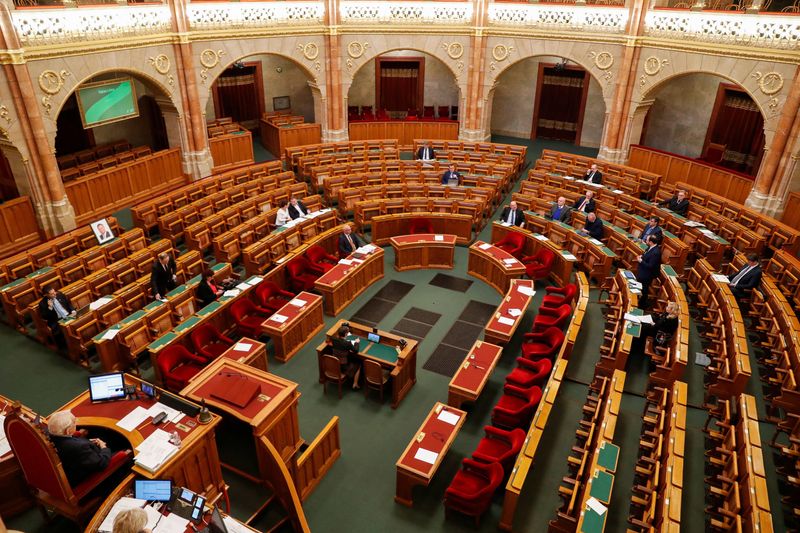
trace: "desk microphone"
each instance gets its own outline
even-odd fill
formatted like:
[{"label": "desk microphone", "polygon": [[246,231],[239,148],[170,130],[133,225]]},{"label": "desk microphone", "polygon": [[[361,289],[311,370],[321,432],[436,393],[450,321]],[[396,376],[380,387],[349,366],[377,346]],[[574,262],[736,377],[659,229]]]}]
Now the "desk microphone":
[{"label": "desk microphone", "polygon": [[239,377],[243,378],[248,379],[248,376],[245,375],[238,372],[226,371],[220,371],[217,376],[234,377]]}]

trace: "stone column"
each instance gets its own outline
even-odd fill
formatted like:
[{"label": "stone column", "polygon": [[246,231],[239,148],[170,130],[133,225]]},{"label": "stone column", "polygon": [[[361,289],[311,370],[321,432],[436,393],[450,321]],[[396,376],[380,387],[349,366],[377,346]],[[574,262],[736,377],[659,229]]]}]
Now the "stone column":
[{"label": "stone column", "polygon": [[483,98],[484,88],[484,67],[487,38],[485,32],[487,21],[489,0],[476,0],[474,4],[474,16],[473,20],[474,32],[470,37],[470,53],[467,82],[467,93],[462,100],[459,113],[461,122],[459,135],[460,139],[472,141],[482,141],[486,139],[487,132],[482,129],[484,115],[486,111]]},{"label": "stone column", "polygon": [[[325,23],[327,27],[327,31],[324,37],[325,50],[326,82],[326,101],[324,107],[326,116],[323,125],[323,140],[327,142],[347,140],[349,136],[345,114],[346,110],[345,102],[346,94],[344,94],[341,72],[341,44],[342,40],[339,31],[340,18],[339,7],[339,0],[325,0]],[[321,118],[315,113],[315,118],[319,123]]]},{"label": "stone column", "polygon": [[5,48],[12,57],[12,62],[3,66],[28,153],[29,159],[21,158],[26,167],[31,198],[39,223],[48,238],[75,228],[76,224],[74,211],[67,197],[54,152],[47,140],[44,123],[31,76],[22,54],[22,48],[12,22],[9,4],[4,0],[0,5],[0,47]]}]

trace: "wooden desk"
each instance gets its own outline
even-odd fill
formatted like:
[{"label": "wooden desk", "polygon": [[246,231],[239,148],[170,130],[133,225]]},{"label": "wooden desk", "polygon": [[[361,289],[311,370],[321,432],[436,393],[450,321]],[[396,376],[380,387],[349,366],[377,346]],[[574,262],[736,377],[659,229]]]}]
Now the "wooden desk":
[{"label": "wooden desk", "polygon": [[503,250],[483,241],[477,241],[469,248],[468,265],[467,273],[480,279],[494,288],[502,295],[507,292],[513,279],[522,277],[525,273],[525,267],[521,262]]},{"label": "wooden desk", "polygon": [[[301,292],[291,301],[297,303],[298,300],[304,302],[303,306],[298,306],[293,303],[287,303],[273,315],[262,323],[262,332],[273,340],[274,348],[274,354],[277,361],[285,362],[295,355],[310,338],[323,329],[322,297],[308,292]],[[276,316],[287,317],[285,321],[279,322],[275,320]]]},{"label": "wooden desk", "polygon": [[459,122],[454,120],[438,121],[415,120],[409,121],[398,120],[394,121],[351,121],[348,127],[350,140],[397,139],[400,145],[412,145],[415,139],[458,139]]},{"label": "wooden desk", "polygon": [[266,372],[268,371],[268,361],[266,349],[266,345],[259,341],[251,339],[247,337],[242,337],[237,343],[221,354],[220,358],[224,358],[233,361],[244,364],[259,370]]},{"label": "wooden desk", "polygon": [[[34,505],[35,501],[31,498],[26,481],[19,464],[11,450],[0,456],[0,515],[10,518]],[[0,395],[0,413],[8,413],[15,402],[13,400]],[[20,412],[31,421],[35,420],[37,414],[23,405]],[[3,433],[3,423],[4,417],[0,414],[0,433]]]},{"label": "wooden desk", "polygon": [[[504,345],[510,341],[521,321],[533,297],[535,284],[534,280],[512,279],[507,293],[494,314],[488,321],[484,331],[484,340],[496,344]],[[515,317],[509,312],[513,309],[519,310],[519,314]],[[530,296],[522,291],[531,291]],[[512,323],[503,323],[508,321]]]},{"label": "wooden desk", "polygon": [[433,268],[450,269],[454,268],[454,250],[457,237],[452,235],[420,234],[399,236],[390,238],[390,242],[395,254],[395,270],[400,271],[415,269],[429,269]]},{"label": "wooden desk", "polygon": [[321,142],[321,125],[316,123],[309,123],[278,125],[274,124],[271,120],[262,118],[259,123],[260,127],[260,137],[262,146],[274,155],[279,158],[285,157],[285,149],[294,146],[312,144],[317,144]]},{"label": "wooden desk", "polygon": [[[416,382],[416,375],[417,341],[400,337],[391,333],[379,330],[380,340],[379,344],[367,340],[367,335],[372,332],[373,328],[350,321],[349,326],[352,336],[360,338],[359,351],[359,357],[363,360],[367,359],[377,362],[385,369],[390,371],[392,394],[392,408],[396,408]],[[324,375],[322,359],[323,354],[329,352],[329,347],[326,342],[317,347],[320,383],[324,382]],[[339,328],[346,320],[339,320],[326,332],[326,338],[329,340],[336,336]],[[407,346],[400,348],[400,340],[405,340]]]},{"label": "wooden desk", "polygon": [[448,399],[447,404],[455,408],[460,408],[463,402],[473,402],[477,400],[496,365],[502,353],[502,347],[482,341],[477,340],[451,380],[448,387]]},{"label": "wooden desk", "polygon": [[[300,394],[296,383],[236,361],[220,357],[193,378],[180,394],[197,402],[203,400],[211,407],[250,426],[252,429],[261,477],[259,481],[269,484],[269,474],[263,448],[258,441],[260,436],[266,436],[276,449],[286,464],[290,466],[292,458],[303,443],[299,431],[297,404]],[[219,389],[235,387],[243,380],[260,386],[260,393],[245,406],[240,407],[217,396]]]},{"label": "wooden desk", "polygon": [[335,316],[373,283],[384,277],[384,253],[382,249],[374,246],[372,251],[365,258],[357,259],[356,254],[352,254],[345,259],[349,264],[340,262],[316,280],[315,289],[323,295],[324,302],[323,308],[326,315]]},{"label": "wooden desk", "polygon": [[[413,488],[417,485],[428,486],[466,418],[466,412],[437,402],[431,410],[419,429],[412,437],[411,441],[397,462],[397,476],[395,501],[409,507],[413,507]],[[427,450],[436,454],[433,463],[426,462],[415,457],[419,449]],[[440,416],[444,413],[449,413],[459,418],[454,424],[441,420]]]},{"label": "wooden desk", "polygon": [[[214,500],[220,495],[226,493],[227,488],[223,478],[215,438],[215,430],[222,418],[213,414],[210,423],[203,425],[197,424],[193,427],[188,427],[188,417],[184,416],[180,422],[188,431],[171,422],[165,422],[158,426],[152,425],[149,420],[141,424],[134,431],[128,431],[117,426],[117,422],[137,407],[149,408],[157,402],[151,399],[140,399],[101,403],[91,403],[88,390],[55,411],[70,409],[77,418],[77,426],[95,426],[115,431],[125,437],[134,449],[146,438],[157,429],[178,433],[182,442],[180,449],[153,473],[135,464],[131,470],[136,476],[149,479],[171,478],[174,484],[186,487],[195,492],[203,494],[210,500]],[[125,374],[125,383],[139,387],[141,380],[133,376]],[[160,394],[170,394],[159,389]]]},{"label": "wooden desk", "polygon": [[[456,244],[465,245],[472,241],[473,217],[466,214],[460,214],[425,212],[415,212],[412,217],[428,219],[431,223],[434,233],[441,234],[456,235]],[[371,219],[371,230],[372,244],[383,246],[389,244],[391,237],[407,235],[412,216],[408,213],[393,214],[376,216]]]}]

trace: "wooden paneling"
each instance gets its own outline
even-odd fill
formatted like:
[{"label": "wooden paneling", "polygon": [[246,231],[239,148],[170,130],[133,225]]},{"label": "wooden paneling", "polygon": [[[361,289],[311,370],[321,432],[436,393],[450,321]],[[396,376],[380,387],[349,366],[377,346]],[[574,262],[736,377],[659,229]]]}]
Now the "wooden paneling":
[{"label": "wooden paneling", "polygon": [[220,173],[243,165],[253,164],[254,158],[252,139],[252,134],[248,131],[240,131],[232,133],[209,138],[209,147],[214,162],[213,173]]},{"label": "wooden paneling", "polygon": [[458,139],[458,131],[459,125],[457,121],[367,121],[363,122],[350,122],[349,127],[349,137],[350,141],[377,139],[397,139],[400,145],[412,145],[415,139]]},{"label": "wooden paneling", "polygon": [[628,165],[662,175],[665,183],[687,182],[692,185],[723,196],[738,203],[744,203],[753,185],[752,177],[711,165],[689,158],[633,144],[630,149]]},{"label": "wooden paneling", "polygon": [[317,485],[341,454],[339,432],[339,418],[335,415],[299,458],[296,465],[294,475],[295,484],[300,497],[304,501]]},{"label": "wooden paneling", "polygon": [[25,196],[0,204],[0,257],[5,257],[27,249],[43,241],[37,222],[30,198]]},{"label": "wooden paneling", "polygon": [[796,192],[790,192],[786,200],[785,209],[781,221],[785,224],[796,229],[800,229],[800,193]]},{"label": "wooden paneling", "polygon": [[261,142],[265,149],[277,157],[284,157],[286,148],[297,146],[316,144],[321,143],[321,125],[316,123],[291,124],[277,125],[271,120],[262,118],[260,121],[260,132]]},{"label": "wooden paneling", "polygon": [[158,152],[153,155],[82,177],[65,184],[65,189],[69,200],[75,212],[77,225],[82,225],[107,215],[113,212],[185,184],[185,177],[182,170],[180,151],[175,148]]}]

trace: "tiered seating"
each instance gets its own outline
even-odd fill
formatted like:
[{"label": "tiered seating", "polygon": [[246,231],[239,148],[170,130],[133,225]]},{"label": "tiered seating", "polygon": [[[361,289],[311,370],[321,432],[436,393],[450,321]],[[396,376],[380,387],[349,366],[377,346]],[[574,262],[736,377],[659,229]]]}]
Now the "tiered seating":
[{"label": "tiered seating", "polygon": [[264,176],[282,173],[283,169],[280,161],[271,161],[233,170],[217,175],[209,177],[195,183],[181,187],[169,193],[136,205],[131,208],[134,224],[148,232],[155,228],[158,222],[158,217],[216,192],[223,191],[235,185],[246,183]]},{"label": "tiered seating", "polygon": [[57,162],[59,169],[65,169],[77,166],[86,163],[131,150],[131,144],[127,141],[116,141],[118,142],[109,143],[89,148],[76,152],[57,157]]},{"label": "tiered seating", "polygon": [[624,191],[629,194],[650,196],[659,188],[662,176],[636,168],[574,154],[545,149],[536,164],[536,169],[542,171],[553,172],[581,179],[591,165],[596,164],[603,175],[603,184],[612,188]]},{"label": "tiered seating", "polygon": [[711,473],[706,478],[709,504],[705,512],[709,515],[708,526],[715,531],[747,531],[772,532],[773,528],[757,411],[754,397],[741,393],[727,400],[721,399],[709,407],[709,416],[704,429],[706,435],[706,471]]},{"label": "tiered seating", "polygon": [[770,259],[764,271],[771,276],[783,294],[795,308],[800,308],[800,259],[785,250],[777,250]]},{"label": "tiered seating", "polygon": [[421,196],[390,199],[378,199],[364,200],[356,202],[354,208],[354,219],[358,233],[363,233],[366,227],[371,224],[374,217],[385,215],[407,213],[422,216],[428,213],[438,213],[461,214],[469,216],[477,232],[485,225],[484,214],[486,210],[485,200],[477,199],[445,198]]},{"label": "tiered seating", "polygon": [[628,531],[647,533],[654,531],[679,531],[681,523],[681,505],[684,464],[684,447],[686,428],[687,388],[685,383],[677,381],[671,387],[665,388],[651,385],[646,394],[646,401],[642,419],[642,429],[632,491]]},{"label": "tiered seating", "polygon": [[247,131],[239,124],[233,122],[231,118],[227,117],[210,122],[207,125],[207,130],[209,138],[217,137],[228,134]]},{"label": "tiered seating", "polygon": [[416,197],[425,197],[441,199],[464,200],[474,200],[482,203],[484,207],[482,214],[489,216],[497,191],[492,187],[465,187],[461,186],[453,187],[433,183],[417,184],[398,183],[390,185],[382,185],[384,184],[359,186],[339,189],[337,207],[343,218],[356,209],[356,205],[360,202],[379,199],[398,199]]},{"label": "tiered seating", "polygon": [[605,283],[607,298],[601,302],[604,304],[605,326],[603,336],[603,342],[599,349],[600,357],[596,367],[596,375],[611,376],[615,370],[625,370],[633,339],[639,336],[641,329],[641,325],[626,321],[624,317],[625,313],[642,314],[638,307],[638,292],[634,292],[629,285],[630,273],[621,269],[616,272],[614,277]]},{"label": "tiered seating", "polygon": [[470,152],[483,154],[506,155],[514,156],[517,159],[514,172],[517,176],[526,164],[527,147],[525,146],[496,143],[478,142],[455,140],[414,139],[413,152],[415,155],[419,149],[429,142],[437,154],[437,158],[442,159],[441,152],[446,152],[450,151],[459,152]]},{"label": "tiered seating", "polygon": [[339,164],[399,160],[399,152],[395,149],[388,149],[385,151],[363,151],[332,153],[323,153],[312,155],[301,156],[297,158],[297,170],[298,176],[302,179],[311,180],[312,184],[320,181],[315,181],[315,177],[312,170],[318,167],[327,167]]},{"label": "tiered seating", "polygon": [[706,397],[730,398],[743,392],[751,375],[751,368],[744,323],[737,303],[732,294],[727,282],[718,280],[714,271],[703,258],[696,262],[687,279],[687,288],[699,312],[699,319],[703,326],[702,333],[707,343],[704,352],[712,361],[706,368]]},{"label": "tiered seating", "polygon": [[[596,514],[586,502],[592,497],[603,505],[608,505],[613,484],[619,449],[612,443],[625,380],[625,372],[616,369],[610,377],[596,376],[589,387],[589,391],[576,432],[576,445],[572,447],[568,460],[569,475],[563,478],[559,490],[559,495],[562,501],[555,518],[549,522],[551,531],[568,531],[573,532],[579,529],[582,523],[588,523],[589,517]],[[605,522],[609,512],[605,511],[600,516],[600,521]],[[598,488],[593,492],[595,484]]]},{"label": "tiered seating", "polygon": [[62,167],[60,161],[59,164],[62,180],[66,182],[82,176],[90,175],[101,170],[118,166],[152,154],[152,149],[148,146],[142,146],[124,151],[107,153],[112,147],[108,146],[106,150],[101,149],[94,154],[106,154],[101,157],[97,157],[85,162],[79,162],[85,158],[79,159],[71,155],[65,157],[64,164],[69,166]]},{"label": "tiered seating", "polygon": [[286,148],[284,152],[286,162],[289,168],[299,173],[298,163],[301,157],[325,154],[335,154],[361,152],[386,152],[395,154],[399,154],[399,148],[397,139],[386,139],[382,140],[350,141],[304,145]]},{"label": "tiered seating", "polygon": [[770,444],[777,452],[775,460],[777,466],[776,471],[786,485],[788,494],[782,500],[791,516],[800,518],[800,461],[797,460],[800,456],[800,415],[790,415],[776,425],[776,432]]},{"label": "tiered seating", "polygon": [[673,183],[661,182],[660,189],[671,193],[678,189],[685,190],[691,203],[704,206],[730,220],[741,224],[767,239],[767,245],[775,251],[784,250],[793,255],[797,255],[800,250],[800,231],[781,222],[724,197],[688,184],[684,182]]},{"label": "tiered seating", "polygon": [[667,388],[671,386],[676,380],[681,378],[688,363],[689,349],[689,309],[688,302],[678,278],[673,269],[668,266],[662,266],[661,272],[651,285],[651,291],[655,290],[656,296],[653,312],[663,312],[668,302],[674,302],[678,308],[678,329],[672,337],[668,346],[660,347],[655,345],[651,336],[645,342],[645,352],[655,365],[655,369],[650,375],[650,382],[655,385]]},{"label": "tiered seating", "polygon": [[461,164],[478,163],[497,165],[509,165],[514,169],[512,173],[513,178],[516,179],[519,175],[519,170],[521,166],[520,158],[514,155],[465,151],[452,150],[443,150],[437,153],[437,158],[440,162],[445,160],[449,163],[455,163],[460,167]]}]

